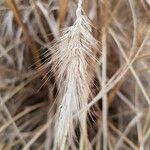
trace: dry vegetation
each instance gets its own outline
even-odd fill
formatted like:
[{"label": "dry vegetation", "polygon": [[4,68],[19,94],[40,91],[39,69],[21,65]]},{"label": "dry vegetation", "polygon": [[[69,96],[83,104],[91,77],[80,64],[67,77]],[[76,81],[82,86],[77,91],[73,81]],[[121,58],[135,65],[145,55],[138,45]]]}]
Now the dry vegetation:
[{"label": "dry vegetation", "polygon": [[61,0],[1,0],[0,3],[0,150],[55,150],[59,149],[64,150],[142,150],[150,150],[150,144],[150,67],[150,0]]}]

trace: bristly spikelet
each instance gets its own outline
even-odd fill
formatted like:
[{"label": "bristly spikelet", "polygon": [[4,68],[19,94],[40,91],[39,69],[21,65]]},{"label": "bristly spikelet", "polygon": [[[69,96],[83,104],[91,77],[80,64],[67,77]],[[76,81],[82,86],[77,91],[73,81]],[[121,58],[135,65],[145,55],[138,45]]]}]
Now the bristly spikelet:
[{"label": "bristly spikelet", "polygon": [[75,122],[77,119],[80,123],[82,129],[82,123],[87,119],[79,116],[74,118],[74,115],[87,105],[89,96],[91,92],[90,89],[92,78],[93,71],[95,70],[96,58],[95,52],[98,48],[98,44],[94,37],[93,37],[91,33],[92,31],[90,22],[87,17],[83,13],[81,3],[79,3],[76,13],[77,18],[73,26],[64,29],[61,35],[59,40],[55,42],[51,48],[52,52],[52,58],[50,63],[52,63],[52,69],[56,78],[56,81],[58,85],[58,103],[59,107],[57,116],[58,118],[56,122],[55,131],[55,144],[60,147],[66,143],[66,140],[72,141],[74,134]]}]

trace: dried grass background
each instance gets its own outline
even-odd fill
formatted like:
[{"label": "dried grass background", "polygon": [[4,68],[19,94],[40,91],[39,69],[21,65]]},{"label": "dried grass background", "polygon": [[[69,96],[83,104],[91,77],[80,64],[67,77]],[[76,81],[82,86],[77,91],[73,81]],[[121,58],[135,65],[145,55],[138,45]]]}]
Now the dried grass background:
[{"label": "dried grass background", "polygon": [[[61,95],[59,91],[63,91],[64,87],[59,84],[57,79],[60,74],[59,70],[63,69],[63,65],[55,72],[54,66],[50,62],[57,59],[53,53],[56,48],[55,43],[65,49],[67,47],[63,37],[61,35],[63,30],[73,25],[76,19],[77,0],[2,0],[0,3],[0,150],[26,150],[30,149],[37,150],[65,149],[96,150],[150,150],[150,110],[149,106],[150,102],[150,36],[150,0],[84,0],[82,6],[85,14],[91,22],[92,34],[97,41],[87,41],[93,43],[92,52],[94,55],[86,57],[88,71],[86,83],[81,81],[81,85],[78,85],[78,80],[75,82],[80,88],[83,93],[88,93],[88,101],[86,105],[73,114],[73,118],[79,117],[80,123],[76,120],[72,120],[73,126],[72,140],[68,135],[65,144],[65,148],[61,146],[61,139],[57,132],[60,147],[56,148],[55,145],[56,136],[55,127],[58,120],[57,114],[60,108]],[[85,136],[80,127],[82,123],[81,119],[86,114],[86,118],[83,127],[86,121],[87,136]],[[84,86],[90,82],[90,94],[85,90]],[[67,59],[61,53],[64,63],[61,64],[66,65]],[[92,56],[96,57],[97,64],[92,63]],[[75,105],[70,105],[73,110]],[[71,43],[75,44],[73,38]],[[80,76],[73,75],[79,79]],[[62,79],[62,83],[65,78],[68,74]],[[69,126],[70,121],[67,118]],[[63,129],[60,134],[63,135]],[[63,85],[67,85],[66,81]],[[79,91],[75,88],[74,91]]]}]

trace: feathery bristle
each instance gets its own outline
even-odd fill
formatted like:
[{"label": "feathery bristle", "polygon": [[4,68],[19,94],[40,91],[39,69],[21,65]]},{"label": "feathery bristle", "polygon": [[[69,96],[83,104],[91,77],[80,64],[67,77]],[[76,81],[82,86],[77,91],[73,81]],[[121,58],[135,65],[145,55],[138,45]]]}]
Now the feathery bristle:
[{"label": "feathery bristle", "polygon": [[51,49],[53,49],[51,62],[52,64],[52,70],[54,71],[58,85],[59,95],[58,93],[59,104],[58,119],[56,123],[56,128],[55,141],[59,146],[65,143],[69,138],[71,142],[74,132],[74,126],[73,120],[80,120],[81,127],[82,129],[83,122],[86,121],[86,114],[82,118],[78,116],[78,119],[73,117],[81,108],[86,107],[88,102],[88,98],[91,92],[90,90],[91,80],[91,74],[92,68],[96,63],[96,58],[94,50],[98,48],[98,44],[96,40],[91,33],[92,29],[89,21],[87,17],[82,14],[83,13],[81,5],[79,3],[76,13],[77,18],[73,26],[66,28],[62,33],[59,40],[57,41]]}]

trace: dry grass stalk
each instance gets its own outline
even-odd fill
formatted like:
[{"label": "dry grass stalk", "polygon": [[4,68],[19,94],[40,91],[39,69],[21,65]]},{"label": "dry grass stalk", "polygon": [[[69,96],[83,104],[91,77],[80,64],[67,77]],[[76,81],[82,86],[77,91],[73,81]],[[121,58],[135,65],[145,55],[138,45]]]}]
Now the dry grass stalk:
[{"label": "dry grass stalk", "polygon": [[21,19],[21,16],[16,4],[14,0],[6,0],[7,5],[8,5],[13,12],[16,20],[18,24],[22,29],[24,35],[26,39],[28,45],[31,50],[34,60],[34,61],[37,66],[37,67],[41,67],[42,64],[41,64],[40,60],[40,56],[38,50],[38,49],[35,43],[32,39],[31,35],[30,35],[27,27],[26,24],[25,25]]},{"label": "dry grass stalk", "polygon": [[[0,150],[18,150],[22,149],[45,150],[55,149],[70,150],[109,150],[125,149],[138,150],[150,150],[150,111],[149,107],[150,99],[150,55],[149,51],[150,45],[150,31],[149,27],[150,21],[149,0],[142,0],[138,1],[134,0],[97,0],[93,1],[89,0],[70,0],[4,0],[0,2],[0,104]],[[45,82],[41,79],[41,75],[34,66],[36,66],[40,71],[46,68],[50,71],[46,73],[43,71],[42,78],[46,78]],[[48,86],[42,86],[50,79]],[[100,51],[102,51],[102,56],[100,57]],[[96,37],[96,41],[93,37]],[[42,64],[45,64],[44,68]]]}]

